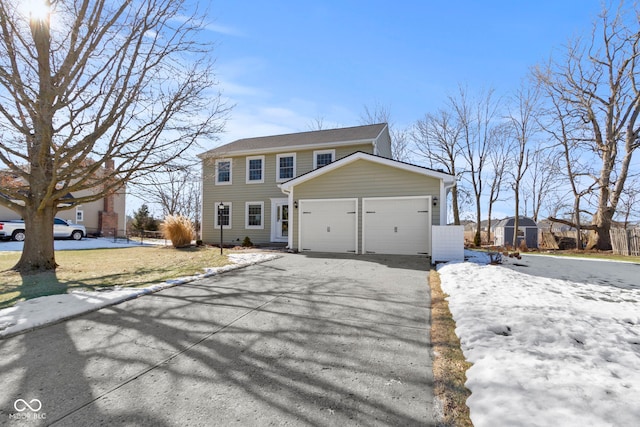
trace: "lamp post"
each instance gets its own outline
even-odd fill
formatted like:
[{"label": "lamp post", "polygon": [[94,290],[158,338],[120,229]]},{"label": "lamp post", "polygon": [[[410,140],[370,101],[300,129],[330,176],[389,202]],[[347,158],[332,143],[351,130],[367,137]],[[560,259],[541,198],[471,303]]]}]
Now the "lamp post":
[{"label": "lamp post", "polygon": [[220,255],[224,254],[223,253],[223,220],[222,222],[223,214],[225,209],[225,205],[221,202],[218,206],[218,222],[220,226]]}]

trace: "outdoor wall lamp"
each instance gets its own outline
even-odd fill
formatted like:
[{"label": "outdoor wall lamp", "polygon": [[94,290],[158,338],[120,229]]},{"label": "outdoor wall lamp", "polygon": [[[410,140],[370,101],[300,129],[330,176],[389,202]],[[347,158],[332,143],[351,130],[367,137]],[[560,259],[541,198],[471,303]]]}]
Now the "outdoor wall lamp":
[{"label": "outdoor wall lamp", "polygon": [[433,206],[436,206],[438,201],[438,197],[436,196],[435,196],[432,198]]},{"label": "outdoor wall lamp", "polygon": [[297,209],[298,207],[298,201],[294,201],[294,208]]}]

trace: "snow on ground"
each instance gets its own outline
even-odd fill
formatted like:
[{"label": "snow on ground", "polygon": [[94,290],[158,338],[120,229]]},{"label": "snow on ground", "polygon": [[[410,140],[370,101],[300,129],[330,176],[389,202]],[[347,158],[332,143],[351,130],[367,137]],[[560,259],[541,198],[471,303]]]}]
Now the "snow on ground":
[{"label": "snow on ground", "polygon": [[640,287],[628,288],[576,282],[548,277],[536,277],[500,266],[486,265],[485,255],[476,255],[472,262],[445,264],[439,268],[443,291],[450,295],[448,299],[465,358],[474,365],[467,372],[467,386],[472,393],[467,402],[474,426],[640,426]]},{"label": "snow on ground", "polygon": [[[74,250],[87,249],[110,248],[117,248],[135,246],[141,246],[142,244],[138,241],[122,239],[115,240],[112,238],[85,238],[79,241],[69,240],[54,240],[54,250]],[[23,251],[24,242],[8,241],[0,241],[0,252],[5,251]],[[144,245],[163,244],[164,240],[156,240],[153,244],[151,240],[145,240]]]},{"label": "snow on ground", "polygon": [[[97,310],[103,307],[115,304],[164,289],[246,266],[280,257],[275,253],[255,252],[257,253],[247,253],[229,254],[228,257],[232,264],[220,267],[206,268],[204,273],[176,279],[142,288],[123,288],[117,287],[109,288],[103,291],[73,291],[67,294],[55,295],[36,298],[20,302],[11,307],[0,310],[0,338],[11,336],[21,332],[66,319],[85,313]],[[55,306],[55,310],[50,309]]]}]

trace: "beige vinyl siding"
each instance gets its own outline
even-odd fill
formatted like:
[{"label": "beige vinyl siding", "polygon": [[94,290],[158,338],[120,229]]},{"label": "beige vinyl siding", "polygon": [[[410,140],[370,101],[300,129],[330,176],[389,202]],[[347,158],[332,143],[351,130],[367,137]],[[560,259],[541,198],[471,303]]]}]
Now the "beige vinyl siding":
[{"label": "beige vinyl siding", "polygon": [[388,132],[383,132],[379,137],[376,142],[377,155],[388,158],[392,159],[391,142],[390,137]]},{"label": "beige vinyl siding", "polygon": [[[318,199],[358,198],[358,211],[360,217],[362,212],[362,198],[371,197],[433,196],[440,196],[440,180],[400,169],[363,160],[357,160],[356,162],[346,165],[328,173],[302,183],[293,188],[293,200]],[[293,243],[294,249],[298,249],[298,210],[294,209],[293,215],[290,215],[290,229],[293,233]],[[439,209],[432,206],[432,224],[440,224],[440,219]],[[362,219],[358,218],[358,236],[362,236]]]},{"label": "beige vinyl siding", "polygon": [[[99,224],[100,212],[104,211],[104,199],[100,199],[95,201],[72,207],[69,209],[65,209],[58,212],[57,217],[70,221],[74,223],[78,223],[85,226],[89,235],[98,231]],[[125,205],[126,196],[124,188],[114,194],[114,204],[113,209],[118,216],[117,235],[125,235],[125,222],[126,218]],[[84,190],[73,193],[76,197],[83,197],[92,194],[91,190]],[[78,209],[83,211],[83,222],[76,221],[76,212]]]},{"label": "beige vinyl siding", "polygon": [[[264,177],[264,183],[246,183],[246,156],[223,157],[232,161],[232,185],[215,185],[215,158],[203,159],[203,192],[202,241],[217,244],[220,237],[220,229],[215,227],[215,205],[221,201],[232,203],[232,227],[223,231],[224,244],[240,244],[247,235],[255,244],[271,242],[271,199],[283,199],[288,197],[278,188],[277,175],[277,153],[265,154]],[[264,210],[263,215],[264,229],[245,229],[245,218],[246,212],[245,205],[247,201],[255,202],[260,201],[264,202]],[[296,151],[296,175],[299,176],[313,170],[313,153],[318,150],[313,149]],[[343,147],[335,147],[335,160],[339,160],[357,151],[361,151],[372,154],[374,146],[370,143]],[[283,148],[282,153],[294,153]],[[326,150],[325,146],[319,150]]]}]

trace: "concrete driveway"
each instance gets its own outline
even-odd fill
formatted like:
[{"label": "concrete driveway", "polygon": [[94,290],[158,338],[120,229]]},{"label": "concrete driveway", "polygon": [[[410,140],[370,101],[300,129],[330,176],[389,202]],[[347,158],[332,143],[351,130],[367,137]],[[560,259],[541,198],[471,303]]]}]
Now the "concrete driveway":
[{"label": "concrete driveway", "polygon": [[210,425],[434,425],[429,325],[429,290],[427,282],[427,260],[415,257],[366,257],[312,256],[285,254],[282,258],[170,289],[0,342],[0,425],[151,425],[155,426]]}]

